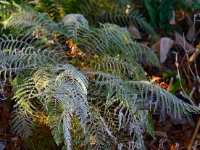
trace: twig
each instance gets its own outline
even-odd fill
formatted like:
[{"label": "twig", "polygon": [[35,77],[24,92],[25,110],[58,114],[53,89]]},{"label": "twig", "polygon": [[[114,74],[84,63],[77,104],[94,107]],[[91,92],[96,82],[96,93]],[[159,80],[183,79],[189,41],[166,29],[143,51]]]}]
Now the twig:
[{"label": "twig", "polygon": [[191,104],[195,106],[195,105],[192,99],[189,98],[186,93],[182,85],[182,83],[180,79],[181,79],[180,73],[179,70],[178,58],[178,52],[176,53],[177,52],[173,52],[176,54],[175,60],[175,64],[177,69],[178,77],[180,84],[180,88],[181,86],[182,91],[180,91],[180,94],[184,97],[188,99],[191,103]]},{"label": "twig", "polygon": [[188,61],[188,65],[189,64],[193,63],[196,58],[200,53],[200,44],[198,45],[197,46],[194,53],[192,55]]},{"label": "twig", "polygon": [[179,94],[190,101],[190,102],[193,106],[197,106],[196,105],[193,100],[189,97],[182,91],[180,91]]},{"label": "twig", "polygon": [[192,96],[194,92],[196,89],[196,87],[193,87],[191,92],[190,93],[189,97],[192,98]]},{"label": "twig", "polygon": [[194,132],[189,144],[187,150],[191,150],[191,147],[193,143],[199,129],[200,125],[200,119],[199,117],[198,122],[197,124]]},{"label": "twig", "polygon": [[185,73],[185,75],[189,83],[188,82],[189,86],[191,83],[189,82],[191,82],[189,77],[187,73],[186,72],[184,65],[182,68],[184,73]]}]

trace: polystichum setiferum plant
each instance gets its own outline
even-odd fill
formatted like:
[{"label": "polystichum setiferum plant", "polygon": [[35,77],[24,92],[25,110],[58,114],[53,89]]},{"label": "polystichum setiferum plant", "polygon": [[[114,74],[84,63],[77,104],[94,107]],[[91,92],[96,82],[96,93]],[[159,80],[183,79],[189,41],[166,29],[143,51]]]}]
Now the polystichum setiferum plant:
[{"label": "polystichum setiferum plant", "polygon": [[[76,14],[71,14],[64,17],[62,23],[55,22],[48,18],[46,14],[21,12],[13,15],[4,22],[6,28],[17,30],[18,35],[14,34],[2,35],[0,41],[1,55],[0,53],[1,73],[4,77],[0,84],[3,86],[6,80],[10,80],[14,90],[14,98],[16,102],[12,116],[12,127],[14,132],[24,138],[27,138],[31,136],[36,124],[37,112],[45,112],[48,118],[48,123],[55,141],[57,144],[64,143],[67,150],[73,149],[75,145],[74,143],[77,138],[82,141],[81,145],[82,149],[103,149],[107,150],[115,147],[119,149],[145,149],[143,133],[145,131],[150,132],[153,137],[152,124],[149,115],[149,109],[165,108],[169,114],[173,111],[186,115],[189,119],[191,111],[197,113],[198,109],[195,106],[185,103],[165,90],[152,84],[147,81],[141,64],[147,64],[159,67],[159,62],[155,54],[147,47],[135,41],[125,29],[113,24],[100,24],[99,28],[89,26],[87,21],[82,15]],[[74,134],[78,132],[74,130],[80,131],[76,138]]]}]

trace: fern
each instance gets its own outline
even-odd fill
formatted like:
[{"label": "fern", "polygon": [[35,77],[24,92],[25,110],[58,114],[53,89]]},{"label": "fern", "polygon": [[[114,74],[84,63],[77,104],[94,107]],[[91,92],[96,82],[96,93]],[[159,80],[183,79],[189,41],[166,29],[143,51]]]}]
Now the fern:
[{"label": "fern", "polygon": [[7,1],[1,0],[0,3],[0,15],[1,13],[0,18],[1,22],[2,21],[10,17],[12,13],[16,12],[17,10],[18,9],[14,6],[14,2]]},{"label": "fern", "polygon": [[118,4],[119,2],[113,5],[105,6],[107,5],[101,6],[99,6],[98,3],[91,1],[86,1],[86,2],[80,5],[80,13],[85,15],[84,16],[89,20],[90,23],[95,25],[95,24],[99,22],[105,23],[111,23],[116,24],[122,27],[131,25],[135,24],[134,25],[139,27],[148,32],[151,33],[154,38],[157,38],[157,36],[151,25],[147,23],[145,19],[142,15],[138,13],[138,11],[131,7],[129,11],[130,12],[126,12],[127,7],[125,6],[127,5]]},{"label": "fern", "polygon": [[[149,25],[143,16],[143,15],[139,14],[138,10],[135,10],[132,6],[132,5],[131,1],[127,0],[128,1],[112,1],[108,0],[96,1],[89,0],[81,1],[81,5],[78,0],[67,1],[59,0],[51,0],[45,1],[37,0],[33,2],[30,2],[30,5],[34,3],[35,9],[36,9],[40,12],[46,12],[48,17],[49,17],[54,20],[59,21],[67,14],[72,13],[77,13],[82,14],[89,20],[90,24],[97,25],[99,24],[96,24],[100,22],[103,23],[111,23],[116,24],[122,27],[127,26],[133,25],[133,24],[139,28],[141,28],[141,30],[146,31],[151,34],[153,38],[157,38],[157,36],[150,24]],[[27,10],[27,8],[23,3],[19,3],[17,7],[20,7],[24,10],[31,12],[33,12],[33,11],[30,6]],[[131,7],[127,13],[127,4]]]},{"label": "fern", "polygon": [[[94,93],[99,90],[99,93],[104,93],[104,96],[97,100],[98,99],[92,100],[91,98],[91,102],[90,106],[94,104],[93,101],[98,102],[94,105],[101,110],[101,115],[99,118],[105,129],[107,136],[111,136],[110,137],[115,143],[122,144],[124,148],[132,147],[142,149],[144,148],[143,138],[142,134],[144,130],[142,121],[143,122],[142,118],[145,118],[145,116],[137,116],[138,112],[137,111],[142,108],[141,104],[140,106],[141,100],[137,99],[136,92],[138,91],[135,89],[130,87],[130,85],[126,82],[117,77],[107,74],[99,72],[100,73],[90,73],[93,74],[99,75],[98,76],[95,82],[96,86],[96,88],[91,89],[90,93]],[[103,103],[105,105],[99,105]],[[126,144],[129,143],[129,145]],[[101,119],[104,118],[103,120]],[[115,119],[118,118],[120,119]],[[128,139],[130,140],[125,140]]]},{"label": "fern", "polygon": [[146,78],[144,74],[144,70],[143,69],[138,63],[133,61],[128,63],[127,62],[127,61],[122,60],[118,58],[105,56],[104,58],[95,58],[93,63],[94,65],[94,69],[97,71],[102,71],[107,72],[113,74],[115,76],[120,76],[122,78],[129,80],[145,80]]},{"label": "fern", "polygon": [[[108,128],[113,134],[113,136],[117,138],[117,143],[120,143],[127,147],[126,143],[130,143],[131,147],[142,149],[144,148],[144,143],[141,142],[144,138],[142,134],[145,128],[147,129],[152,133],[152,128],[146,128],[148,121],[146,118],[148,114],[147,105],[155,108],[156,110],[158,107],[161,109],[167,108],[167,113],[170,114],[175,111],[179,114],[185,114],[190,120],[190,116],[188,112],[193,112],[198,113],[197,108],[189,104],[184,103],[174,96],[169,93],[165,90],[160,88],[145,81],[134,81],[126,82],[117,77],[107,74],[99,72],[100,73],[95,73],[90,73],[97,76],[95,83],[96,84],[96,88],[91,89],[89,93],[94,93],[99,90],[98,94],[99,93],[104,93],[104,96],[97,99],[93,100],[94,94],[91,96],[91,100],[90,105],[95,105],[98,109],[99,105],[100,107],[102,118],[105,118]],[[121,139],[118,139],[118,132],[126,128],[129,135],[124,135],[129,137],[130,141],[124,141],[125,137],[122,142]],[[156,97],[152,97],[155,93]],[[99,101],[96,103],[92,102],[94,101]],[[152,98],[149,101],[148,97]],[[117,120],[117,117],[122,118]],[[179,115],[175,117],[180,117]],[[101,105],[103,102],[103,106]],[[145,96],[142,95],[145,94]]]},{"label": "fern", "polygon": [[[100,29],[88,28],[86,21],[83,22],[83,24],[79,24],[78,26],[74,27],[72,22],[67,22],[67,19],[78,21],[77,16],[71,19],[69,15],[68,18],[64,17],[64,21],[66,25],[57,24],[49,19],[44,14],[34,17],[34,14],[24,13],[26,14],[15,14],[9,19],[5,25],[10,26],[14,26],[19,27],[20,31],[24,30],[26,28],[31,28],[25,32],[31,33],[36,30],[45,31],[57,32],[62,35],[63,35],[67,38],[72,39],[81,52],[89,54],[87,56],[95,55],[93,54],[102,55],[109,54],[113,56],[120,55],[124,58],[127,58],[131,62],[132,57],[141,62],[148,63],[158,66],[158,60],[156,56],[148,47],[141,45],[137,43],[132,40],[130,34],[126,30],[115,25],[107,24],[102,24]],[[48,36],[48,34],[43,34],[44,38]],[[116,36],[120,34],[122,36]]]},{"label": "fern", "polygon": [[45,11],[52,20],[60,21],[65,15],[71,13],[75,10],[77,9],[77,1],[75,0],[65,1],[67,0],[35,0],[30,4],[34,4],[34,8],[40,12],[44,12]]},{"label": "fern", "polygon": [[[166,107],[168,114],[175,110],[178,114],[182,113],[189,117],[189,112],[198,112],[197,107],[183,102],[163,89],[151,84],[145,80],[144,71],[140,65],[145,63],[160,67],[159,62],[155,54],[147,47],[136,42],[125,29],[113,24],[100,24],[100,28],[91,27],[83,16],[78,14],[64,16],[62,23],[55,22],[48,18],[46,14],[21,12],[13,15],[4,23],[10,29],[16,28],[20,35],[16,36],[6,35],[2,37],[0,43],[2,63],[1,71],[5,76],[6,81],[7,72],[11,74],[9,79],[14,81],[19,77],[22,82],[11,82],[15,91],[16,106],[13,115],[13,127],[15,132],[25,138],[31,135],[31,132],[34,127],[35,112],[45,111],[49,119],[48,125],[49,125],[56,144],[65,143],[66,149],[70,150],[74,147],[72,139],[74,139],[73,130],[74,118],[78,118],[78,126],[82,127],[80,139],[84,142],[82,145],[83,149],[113,149],[114,147],[120,149],[145,149],[143,132],[147,130],[153,135],[149,119],[146,119],[149,114],[149,107],[154,105],[154,109]],[[81,71],[83,65],[89,67],[90,70]],[[73,59],[77,60],[80,63],[71,63]],[[22,129],[17,127],[18,124],[22,125]],[[11,76],[13,70],[15,75]],[[21,77],[26,76],[27,80]],[[25,124],[30,122],[30,125]]]},{"label": "fern", "polygon": [[[20,135],[25,139],[31,136],[32,134],[32,132],[35,128],[35,123],[32,121],[37,117],[34,115],[37,110],[36,106],[34,106],[33,102],[37,97],[38,96],[36,92],[35,94],[34,87],[34,82],[30,79],[25,79],[23,80],[24,84],[20,85],[19,84],[20,88],[15,92],[15,96],[13,97],[16,101],[17,102],[14,106],[15,110],[12,112],[12,116],[13,118],[11,124],[12,122],[12,130],[18,135]],[[15,82],[12,83],[16,83],[16,81]],[[16,80],[18,79],[14,79]],[[24,88],[21,88],[22,87]]]},{"label": "fern", "polygon": [[103,149],[110,149],[111,147],[114,148],[115,146],[115,142],[114,138],[110,137],[107,133],[105,129],[105,127],[101,119],[102,119],[102,117],[98,108],[94,107],[89,107],[89,116],[87,130],[87,134],[84,136],[85,140],[85,149],[91,150],[94,149],[98,150]]},{"label": "fern", "polygon": [[[186,115],[188,119],[190,118],[190,114],[187,112],[192,112],[197,113],[199,112],[194,109],[198,109],[197,107],[195,108],[195,106],[185,103],[184,103],[176,97],[171,94],[165,90],[160,88],[145,81],[130,81],[131,85],[135,88],[139,88],[139,91],[144,91],[145,95],[139,95],[147,101],[146,104],[148,104],[150,107],[152,104],[155,105],[154,111],[159,105],[160,109],[163,109],[166,107],[166,109],[168,114],[172,114],[172,111],[176,111],[179,116],[175,116],[177,115],[175,114],[174,113],[175,117],[180,117],[180,114],[182,114]],[[155,100],[155,99],[153,95],[154,93],[157,97],[156,101],[152,101]],[[148,95],[148,92],[152,93],[151,94],[151,95]],[[149,98],[147,97],[149,96]]]},{"label": "fern", "polygon": [[[63,141],[58,140],[64,132],[65,142],[69,149],[70,147],[71,139],[70,135],[71,117],[75,113],[81,121],[81,125],[85,128],[87,115],[87,100],[86,96],[87,92],[87,82],[84,76],[74,68],[69,65],[59,65],[55,66],[50,65],[39,68],[39,70],[35,72],[34,77],[36,84],[36,88],[42,94],[41,101],[44,105],[50,115],[51,123],[50,127],[53,129],[53,135],[57,144]],[[57,114],[57,107],[62,107],[61,112]],[[53,105],[52,101],[59,104],[57,105]],[[55,121],[55,117],[58,118]]]},{"label": "fern", "polygon": [[[53,50],[48,50],[45,46],[41,46],[42,41],[41,43],[40,41],[35,42],[35,38],[29,36],[25,36],[19,35],[17,37],[13,37],[13,35],[12,34],[6,35],[4,34],[0,40],[0,52],[1,50],[0,57],[0,62],[1,64],[0,71],[3,75],[4,73],[4,79],[5,81],[13,76],[13,73],[18,74],[21,70],[28,69],[32,69],[36,68],[44,63],[58,63],[55,61],[61,62],[64,57],[62,56],[64,52],[57,52]],[[4,84],[2,80],[2,84]]]}]

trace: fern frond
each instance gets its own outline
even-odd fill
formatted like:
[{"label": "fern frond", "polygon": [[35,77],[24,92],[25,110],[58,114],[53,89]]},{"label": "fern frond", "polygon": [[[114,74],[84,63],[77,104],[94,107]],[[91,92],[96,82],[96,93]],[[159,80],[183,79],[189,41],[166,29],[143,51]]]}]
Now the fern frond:
[{"label": "fern frond", "polygon": [[[37,31],[37,29],[41,29],[43,25],[45,26],[45,22],[46,22],[46,26],[48,25],[48,21],[52,23],[49,24],[53,25],[53,21],[47,18],[46,14],[44,13],[39,15],[34,13],[26,12],[19,12],[11,15],[11,17],[3,22],[5,28],[12,27],[13,27],[17,28],[19,33],[21,33],[25,30],[27,34],[31,34],[30,35],[34,32],[32,31]],[[55,23],[54,24],[55,26]]]},{"label": "fern frond", "polygon": [[103,9],[96,0],[96,2],[93,2],[89,0],[86,0],[82,2],[79,6],[79,13],[84,15],[90,24],[95,25],[96,25],[97,22],[99,22],[98,15],[100,16],[103,15]]},{"label": "fern frond", "polygon": [[32,2],[29,2],[25,1],[27,2],[21,1],[14,1],[13,4],[18,10],[17,12],[21,12],[26,11],[24,12],[29,12],[37,14],[38,12],[32,7],[30,7],[32,6],[27,4]]},{"label": "fern frond", "polygon": [[[49,19],[47,18],[45,14],[40,15],[36,15],[28,13],[23,14],[16,14],[17,16],[13,15],[9,20],[9,25],[15,26],[21,30],[19,31],[29,28],[28,33],[31,34],[36,31],[42,31],[42,36],[46,38],[51,33],[58,33],[73,41],[79,51],[86,53],[89,58],[85,60],[90,59],[90,56],[95,55],[105,55],[116,56],[118,55],[129,60],[130,63],[133,58],[139,62],[147,63],[159,66],[158,59],[154,53],[147,47],[137,43],[133,41],[130,35],[126,29],[115,25],[107,24],[101,24],[101,29],[88,28],[86,20],[82,17],[82,23],[77,26],[74,26],[74,21],[79,22],[78,18],[75,17],[78,15],[68,15],[62,20],[69,19],[67,24],[57,24]],[[73,21],[72,20],[73,17]]]},{"label": "fern frond", "polygon": [[[49,114],[51,114],[53,118],[50,126],[53,130],[53,134],[56,142],[59,143],[60,141],[59,135],[63,134],[65,132],[64,136],[66,144],[70,147],[70,127],[70,117],[76,114],[77,118],[79,118],[82,126],[85,129],[87,117],[87,106],[88,104],[86,94],[87,96],[87,81],[84,75],[77,70],[72,66],[68,64],[64,65],[58,65],[54,66],[52,65],[47,65],[43,66],[36,71],[34,75],[34,79],[36,83],[36,89],[38,89],[41,94],[41,101]],[[58,102],[61,108],[57,112],[57,105],[52,105],[52,101]],[[53,120],[54,117],[59,118],[59,120]],[[48,109],[51,107],[56,107],[52,109]],[[57,115],[54,113],[59,112]],[[63,129],[60,129],[61,125]],[[69,122],[64,122],[68,120]],[[58,115],[61,114],[61,117]]]},{"label": "fern frond", "polygon": [[86,59],[90,59],[91,56],[96,55],[101,56],[108,55],[113,57],[117,57],[128,60],[128,62],[132,62],[132,60],[135,60],[141,63],[146,63],[154,65],[159,67],[160,65],[157,57],[153,51],[149,48],[143,45],[133,41],[130,35],[127,30],[116,25],[110,24],[101,24],[101,29],[97,29],[89,28],[82,26],[73,29],[72,32],[74,36],[70,37],[75,43],[79,50],[87,54],[88,58]]},{"label": "fern frond", "polygon": [[[89,74],[97,76],[94,82],[96,86],[88,89],[90,94],[88,99],[90,106],[94,106],[99,109],[99,112],[101,117],[99,118],[104,127],[104,132],[113,139],[112,144],[117,145],[121,144],[123,147],[128,149],[128,142],[130,146],[138,149],[143,149],[144,147],[143,138],[144,126],[144,122],[141,117],[145,118],[143,115],[139,116],[137,110],[142,108],[141,104],[141,100],[137,98],[136,94],[138,91],[130,86],[128,82],[125,81],[118,77],[108,74],[100,72],[96,72],[94,73],[87,73]],[[96,93],[100,97],[95,99]],[[104,135],[98,135],[97,139]],[[101,93],[100,95],[97,93]]]},{"label": "fern frond", "polygon": [[[181,112],[182,113],[186,115],[188,115],[188,112],[191,112],[198,113],[198,108],[192,105],[185,103],[179,99],[175,96],[171,94],[167,91],[165,89],[161,89],[161,88],[148,82],[144,81],[130,81],[129,83],[134,87],[132,88],[139,89],[140,92],[141,90],[141,94],[138,94],[142,97],[141,98],[145,100],[145,104],[146,103],[149,105],[155,105],[155,108],[153,109],[157,109],[159,107],[163,110],[165,106],[168,114],[171,114],[172,111],[175,111],[180,115],[176,117],[180,117]],[[154,99],[153,95],[155,94],[156,96],[155,102],[153,101]],[[151,94],[149,95],[148,93],[150,92]],[[144,93],[144,97],[143,95]]]},{"label": "fern frond", "polygon": [[113,138],[109,136],[105,129],[105,127],[102,121],[101,120],[102,116],[100,113],[100,109],[96,108],[97,107],[92,107],[92,104],[88,109],[89,114],[88,115],[88,120],[86,128],[87,128],[87,132],[85,136],[84,135],[85,141],[84,139],[85,148],[83,149],[91,150],[95,149],[96,150],[107,149],[111,149],[115,147],[115,142]]},{"label": "fern frond", "polygon": [[67,146],[67,150],[71,150],[71,136],[70,132],[71,126],[71,113],[70,115],[68,110],[67,110],[62,113],[64,113],[63,124],[63,132],[65,139],[65,145]]},{"label": "fern frond", "polygon": [[34,84],[33,80],[29,79],[30,80],[24,80],[24,84],[21,85],[16,92],[14,97],[13,98],[15,99],[16,103],[14,106],[15,110],[12,113],[12,118],[13,118],[11,123],[13,132],[25,139],[26,139],[32,135],[32,132],[35,128],[35,123],[33,122],[36,117],[34,115],[37,110],[37,109],[33,104],[37,97],[37,92],[35,92]]},{"label": "fern frond", "polygon": [[[92,85],[92,89],[89,88],[89,93],[95,93],[93,94],[88,94],[89,98],[88,98],[90,106],[93,105],[98,109],[108,128],[112,133],[113,136],[116,137],[118,145],[120,142],[125,148],[130,147],[134,149],[144,149],[144,143],[142,142],[144,138],[143,135],[144,130],[147,129],[151,132],[153,127],[147,126],[149,120],[147,119],[148,113],[149,105],[154,106],[154,109],[164,109],[165,106],[169,115],[172,111],[176,111],[179,118],[181,114],[185,114],[188,118],[190,117],[189,112],[198,113],[198,108],[192,105],[184,103],[181,100],[167,92],[167,91],[145,81],[125,81],[118,77],[108,74],[100,72],[96,72],[94,73],[87,73],[87,75],[95,75],[97,79],[93,81],[95,84],[95,89]],[[100,95],[97,93],[101,93],[99,99],[97,96],[95,100],[95,95]],[[128,138],[130,140],[124,140]],[[103,103],[105,105],[100,105]],[[126,144],[129,143],[129,145]]]},{"label": "fern frond", "polygon": [[64,16],[62,19],[62,23],[66,25],[71,25],[80,26],[80,25],[88,27],[88,21],[82,16],[84,15],[76,14],[71,14]]},{"label": "fern frond", "polygon": [[78,6],[76,5],[78,5],[76,0],[72,0],[68,1],[64,0],[35,0],[32,2],[30,2],[36,6],[34,8],[40,12],[44,12],[45,11],[52,20],[61,21],[62,17],[66,16],[65,15],[74,12],[72,13],[76,13],[77,8]]},{"label": "fern frond", "polygon": [[17,37],[13,37],[12,34],[6,35],[4,33],[0,39],[0,61],[1,65],[0,68],[0,72],[4,74],[4,80],[5,82],[8,78],[12,79],[12,73],[18,73],[22,70],[27,69],[34,69],[41,65],[45,63],[57,63],[63,61],[64,57],[63,55],[65,53],[52,50],[46,49],[47,47],[43,46],[45,45],[40,46],[40,42],[36,42],[34,38],[29,36],[26,36],[22,37],[22,35],[18,35]]},{"label": "fern frond", "polygon": [[121,59],[114,57],[104,56],[106,57],[100,58],[95,58],[93,64],[95,72],[96,71],[101,71],[105,72],[110,73],[115,76],[118,76],[124,79],[131,80],[146,80],[146,77],[145,77],[143,68],[136,62],[133,61],[129,63]]},{"label": "fern frond", "polygon": [[144,45],[133,41],[130,35],[124,28],[120,28],[119,26],[111,24],[101,24],[101,27],[104,32],[104,37],[105,37],[107,41],[106,43],[109,43],[110,48],[122,56],[122,58],[126,58],[127,59],[131,62],[130,58],[131,59],[133,59],[133,58],[137,61],[141,63],[146,63],[154,65],[159,67],[160,65],[157,57],[155,54],[151,49]]},{"label": "fern frond", "polygon": [[[44,1],[46,0],[40,1],[42,0],[38,0],[34,1],[34,2],[36,6],[35,7],[38,11],[45,10],[45,11],[52,20],[57,20],[63,17],[64,14],[62,13],[64,13],[62,9],[64,8],[64,6],[60,6],[62,5],[61,2],[60,3],[61,5],[59,5],[59,1],[50,0],[46,1],[48,0]],[[66,8],[66,5],[65,6]]]},{"label": "fern frond", "polygon": [[98,5],[91,1],[87,1],[86,3],[82,3],[81,7],[80,5],[81,14],[82,14],[88,19],[91,24],[96,24],[97,22],[106,23],[111,23],[116,24],[122,27],[131,25],[132,24],[133,24],[152,34],[153,38],[157,38],[157,35],[154,30],[151,26],[145,19],[142,15],[137,12],[139,11],[132,8],[131,7],[128,13],[126,11],[126,5],[117,5],[105,7]]},{"label": "fern frond", "polygon": [[[55,60],[54,59],[58,56],[55,56],[59,54],[54,51],[44,50],[42,50],[38,49],[37,51],[32,47],[28,47],[20,50],[15,49],[13,50],[4,50],[3,52],[4,54],[2,55],[0,63],[2,64],[1,69],[2,70],[16,71],[18,70],[35,68],[40,65],[49,61],[55,62]],[[6,53],[8,52],[9,54],[7,55]],[[49,56],[52,54],[54,56]]]},{"label": "fern frond", "polygon": [[34,117],[26,112],[23,107],[22,109],[19,107],[15,109],[12,113],[12,117],[13,119],[11,123],[12,123],[12,131],[16,133],[16,135],[18,135],[22,137],[23,139],[27,139],[28,137],[32,136],[32,133],[35,128],[35,124],[33,123]]},{"label": "fern frond", "polygon": [[53,29],[59,29],[59,24],[56,23],[50,19],[49,19],[45,13],[41,14],[29,12],[19,12],[11,15],[9,19],[5,20],[3,23],[5,28],[16,28],[17,30],[20,34],[25,33],[25,35],[33,36],[34,34],[38,34],[45,35],[53,32],[52,28]]}]

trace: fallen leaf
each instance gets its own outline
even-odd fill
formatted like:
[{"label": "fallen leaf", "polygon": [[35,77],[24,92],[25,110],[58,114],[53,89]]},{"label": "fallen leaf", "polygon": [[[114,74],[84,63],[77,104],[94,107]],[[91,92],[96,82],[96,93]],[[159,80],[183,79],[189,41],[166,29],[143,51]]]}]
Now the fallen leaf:
[{"label": "fallen leaf", "polygon": [[161,137],[165,139],[168,139],[168,136],[166,132],[160,131],[154,131],[155,135]]},{"label": "fallen leaf", "polygon": [[157,53],[158,56],[160,60],[160,63],[164,63],[164,62],[167,58],[167,54],[168,54],[170,49],[174,43],[174,41],[167,37],[162,37],[164,38],[160,38],[162,39],[160,40],[153,45],[152,45],[151,49],[156,53]]}]

